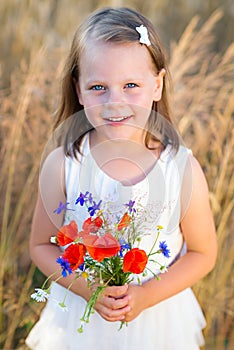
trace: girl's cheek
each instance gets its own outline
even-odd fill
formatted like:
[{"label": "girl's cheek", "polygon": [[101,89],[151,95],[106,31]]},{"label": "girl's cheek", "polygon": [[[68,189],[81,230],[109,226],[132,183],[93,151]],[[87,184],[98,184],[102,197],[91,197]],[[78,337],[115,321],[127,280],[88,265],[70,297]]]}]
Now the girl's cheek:
[{"label": "girl's cheek", "polygon": [[97,106],[100,105],[104,103],[103,98],[100,97],[102,96],[88,96],[88,97],[84,99],[84,106],[87,107]]},{"label": "girl's cheek", "polygon": [[127,100],[129,104],[147,106],[149,105],[149,103],[151,100],[147,94],[146,96],[139,93],[134,93],[136,94],[132,94],[127,97]]}]

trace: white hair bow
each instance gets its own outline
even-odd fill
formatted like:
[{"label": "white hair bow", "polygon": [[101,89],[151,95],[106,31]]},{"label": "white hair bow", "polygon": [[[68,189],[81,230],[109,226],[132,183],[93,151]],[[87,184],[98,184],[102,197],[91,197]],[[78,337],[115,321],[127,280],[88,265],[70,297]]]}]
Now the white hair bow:
[{"label": "white hair bow", "polygon": [[136,31],[140,34],[140,40],[139,38],[140,43],[145,44],[150,47],[151,43],[149,39],[148,32],[147,28],[143,25],[139,26],[141,27],[136,27]]}]

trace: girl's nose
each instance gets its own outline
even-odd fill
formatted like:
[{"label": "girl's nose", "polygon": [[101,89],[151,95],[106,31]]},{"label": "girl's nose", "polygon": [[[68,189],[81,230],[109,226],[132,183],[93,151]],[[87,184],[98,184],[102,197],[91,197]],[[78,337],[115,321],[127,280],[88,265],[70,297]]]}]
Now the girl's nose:
[{"label": "girl's nose", "polygon": [[106,103],[108,104],[121,103],[125,102],[124,91],[122,89],[112,88],[114,89],[109,89],[109,90],[106,96]]}]

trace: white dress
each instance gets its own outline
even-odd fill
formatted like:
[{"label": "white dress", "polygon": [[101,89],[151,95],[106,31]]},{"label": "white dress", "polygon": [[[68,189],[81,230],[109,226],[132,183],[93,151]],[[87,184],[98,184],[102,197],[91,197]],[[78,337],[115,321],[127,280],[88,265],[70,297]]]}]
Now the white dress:
[{"label": "white dress", "polygon": [[[53,283],[50,297],[41,315],[40,319],[32,329],[26,340],[26,344],[33,350],[48,350],[52,349],[61,350],[148,350],[197,350],[204,343],[202,331],[206,324],[205,320],[199,305],[191,289],[189,288],[166,300],[144,311],[134,320],[119,330],[119,322],[113,323],[105,321],[96,311],[91,317],[89,324],[85,325],[83,334],[77,332],[86,302],[80,297],[69,291],[66,301],[67,311],[63,311],[58,305],[64,298],[66,289],[56,283]],[[89,139],[88,134],[83,140],[82,155],[79,162],[72,158],[66,158],[65,164],[67,199],[68,203],[74,203],[80,193],[91,192],[95,198],[113,202],[113,212],[121,211],[123,203],[127,203],[130,199],[135,201],[139,208],[142,208],[142,216],[138,219],[142,224],[141,228],[147,233],[142,240],[140,247],[149,252],[155,238],[155,227],[160,224],[164,228],[159,241],[166,241],[170,251],[170,258],[166,260],[168,265],[172,264],[183,252],[184,248],[183,238],[179,228],[180,212],[180,195],[181,185],[184,169],[190,151],[181,145],[175,157],[169,146],[163,151],[160,158],[150,172],[143,180],[132,186],[125,186],[111,178],[100,169],[93,158],[89,148]],[[67,211],[65,218],[65,224],[74,218],[80,229],[88,213],[80,207],[75,211]],[[151,275],[143,278],[151,278]]]}]

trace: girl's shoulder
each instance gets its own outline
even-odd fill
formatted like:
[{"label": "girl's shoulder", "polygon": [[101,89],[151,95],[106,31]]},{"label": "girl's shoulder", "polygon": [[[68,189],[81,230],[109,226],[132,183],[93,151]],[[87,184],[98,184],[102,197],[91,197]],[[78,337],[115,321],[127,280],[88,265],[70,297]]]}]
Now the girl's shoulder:
[{"label": "girl's shoulder", "polygon": [[192,150],[189,148],[183,145],[179,145],[178,150],[176,154],[177,157],[179,158],[183,158],[183,157],[187,159],[189,157],[193,155]]},{"label": "girl's shoulder", "polygon": [[201,166],[199,162],[193,154],[189,154],[185,165],[182,183],[182,195],[181,199],[182,207],[182,212],[185,213],[189,207],[193,207],[201,209],[204,202],[208,208],[209,191],[208,186],[205,175]]},{"label": "girl's shoulder", "polygon": [[175,158],[178,168],[183,169],[183,181],[184,183],[189,182],[191,186],[195,187],[194,186],[195,184],[199,186],[200,184],[203,189],[207,187],[206,179],[202,168],[199,162],[195,156],[193,154],[192,150],[182,145],[180,145],[177,153],[175,157]]},{"label": "girl's shoulder", "polygon": [[174,148],[170,143],[168,144],[167,144],[162,152],[161,151],[160,159],[164,161],[165,162],[169,162],[175,160],[183,159],[187,159],[188,155],[192,155],[192,150],[181,144],[177,147],[179,148]]},{"label": "girl's shoulder", "polygon": [[52,192],[53,187],[55,191],[60,190],[65,191],[64,181],[65,163],[65,156],[63,147],[60,147],[56,148],[52,151],[46,156],[41,164],[40,170],[39,181],[41,191],[45,192],[49,190],[48,189],[49,187]]},{"label": "girl's shoulder", "polygon": [[192,157],[192,150],[182,145],[179,145],[178,149],[174,149],[169,143],[161,154],[159,159],[159,163],[163,171],[167,172],[167,174],[170,172],[177,173],[182,178],[189,158]]},{"label": "girl's shoulder", "polygon": [[64,151],[64,147],[60,146],[59,146],[50,151],[45,151],[42,157],[41,168],[49,166],[55,162],[64,160],[65,155]]},{"label": "girl's shoulder", "polygon": [[188,156],[185,168],[185,175],[187,179],[188,177],[193,184],[193,188],[196,184],[196,186],[204,189],[207,190],[207,184],[206,180],[205,175],[201,166],[201,165],[195,156],[192,153],[188,155]]}]

